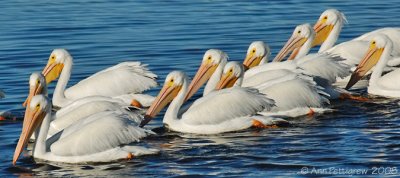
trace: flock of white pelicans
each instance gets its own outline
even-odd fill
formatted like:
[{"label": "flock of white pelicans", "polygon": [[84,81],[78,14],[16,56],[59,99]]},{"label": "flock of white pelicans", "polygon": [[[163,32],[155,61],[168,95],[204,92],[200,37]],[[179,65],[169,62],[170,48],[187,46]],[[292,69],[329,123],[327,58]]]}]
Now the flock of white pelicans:
[{"label": "flock of white pelicans", "polygon": [[[183,72],[175,71],[168,74],[162,88],[157,97],[141,94],[144,91],[157,86],[156,75],[139,62],[124,62],[101,71],[66,89],[71,74],[73,58],[65,49],[55,49],[51,54],[47,64],[41,73],[32,73],[29,82],[29,96],[23,105],[26,107],[22,130],[13,159],[14,166],[30,139],[35,141],[33,149],[28,151],[35,159],[58,162],[73,163],[106,162],[122,159],[128,159],[137,156],[156,153],[160,150],[139,146],[134,146],[135,142],[155,133],[144,126],[169,104],[163,119],[164,127],[176,132],[200,134],[215,134],[241,130],[253,127],[264,128],[273,127],[282,123],[288,123],[280,116],[293,117],[323,112],[329,109],[329,101],[337,99],[352,99],[362,101],[368,99],[352,94],[346,90],[352,87],[367,87],[370,94],[388,97],[400,97],[400,73],[400,69],[395,68],[400,64],[400,28],[384,28],[369,32],[352,40],[335,45],[342,27],[346,21],[345,16],[336,9],[327,9],[320,17],[314,27],[309,24],[303,24],[296,27],[291,37],[273,60],[269,62],[270,49],[263,41],[255,41],[250,45],[243,63],[228,61],[228,55],[221,50],[213,49],[206,51],[200,66],[192,81]],[[59,78],[51,101],[47,96],[47,84]],[[193,102],[182,106],[205,84],[203,96]],[[308,54],[311,48],[320,45],[318,53]],[[53,113],[53,106],[60,109]]]}]

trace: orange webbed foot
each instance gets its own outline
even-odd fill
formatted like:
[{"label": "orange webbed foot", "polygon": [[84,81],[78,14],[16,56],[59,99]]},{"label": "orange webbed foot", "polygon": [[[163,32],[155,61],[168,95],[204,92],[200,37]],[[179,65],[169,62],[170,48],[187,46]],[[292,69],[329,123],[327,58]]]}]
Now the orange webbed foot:
[{"label": "orange webbed foot", "polygon": [[134,99],[133,98],[131,102],[131,106],[133,106],[139,108],[143,108],[143,106],[138,100]]},{"label": "orange webbed foot", "polygon": [[309,111],[307,114],[307,116],[311,117],[314,116],[315,112],[311,107]]},{"label": "orange webbed foot", "polygon": [[274,128],[278,128],[278,126],[276,125],[266,125],[259,121],[255,119],[253,119],[252,122],[252,127],[258,128],[269,129]]},{"label": "orange webbed foot", "polygon": [[357,101],[366,102],[364,101],[369,101],[369,99],[365,97],[360,96],[356,96],[349,94],[345,93],[341,93],[339,97],[341,99],[348,99]]},{"label": "orange webbed foot", "polygon": [[134,158],[134,155],[132,153],[128,153],[127,157],[125,158],[128,160],[130,160]]}]

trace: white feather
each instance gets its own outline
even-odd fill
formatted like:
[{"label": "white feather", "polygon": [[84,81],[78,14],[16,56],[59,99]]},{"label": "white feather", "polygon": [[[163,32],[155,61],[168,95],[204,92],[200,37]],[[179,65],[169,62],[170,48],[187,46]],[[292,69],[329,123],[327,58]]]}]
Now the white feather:
[{"label": "white feather", "polygon": [[104,101],[113,103],[117,103],[122,106],[126,106],[130,104],[130,102],[124,102],[121,100],[103,96],[89,96],[91,97],[86,97],[78,99],[67,105],[58,110],[56,114],[56,117],[61,117],[64,115],[66,115],[72,112],[78,108],[88,103],[97,102],[104,102]]},{"label": "white feather", "polygon": [[155,97],[150,95],[144,94],[136,94],[130,93],[132,94],[127,94],[114,97],[113,98],[113,99],[117,99],[121,100],[125,103],[127,104],[131,104],[132,100],[136,100],[144,107],[149,107],[153,102],[155,98]]},{"label": "white feather", "polygon": [[[372,31],[364,34],[352,40],[357,41],[366,41],[368,42],[373,39],[376,35],[381,34],[383,34],[387,36],[392,40],[393,44],[393,50],[391,54],[393,56],[399,56],[400,54],[400,28],[386,27],[388,28],[383,28]],[[358,48],[354,48],[352,49],[356,49]]]},{"label": "white feather", "polygon": [[[352,40],[341,43],[333,47],[326,51],[331,54],[338,55],[347,60],[343,61],[343,62],[351,66],[356,66],[361,61],[365,54],[368,49],[370,40],[375,36],[379,34],[384,34],[388,36],[393,42],[393,50],[391,53],[391,57],[400,57],[400,28],[382,28],[364,34]],[[398,62],[388,62],[388,66],[395,66],[399,64]],[[389,59],[390,61],[395,59]]]},{"label": "white feather", "polygon": [[40,111],[46,114],[38,129],[37,127],[38,136],[35,142],[32,156],[36,159],[40,159],[57,162],[76,163],[101,162],[108,162],[140,155],[157,153],[158,150],[131,145],[148,135],[155,134],[151,131],[138,127],[137,115],[133,114],[127,114],[123,112],[111,111],[98,113],[81,120],[70,126],[48,139],[46,138],[52,116],[50,102],[48,98],[42,95],[37,95],[32,98],[29,108],[33,110],[36,106],[40,106]]},{"label": "white feather", "polygon": [[[369,43],[366,41],[348,41],[339,44],[327,50],[326,52],[333,55],[337,55],[347,60],[342,62],[352,67],[357,65],[365,54],[368,49]],[[353,50],[348,50],[350,46]],[[353,49],[358,49],[356,50]]]},{"label": "white feather", "polygon": [[[274,101],[267,98],[254,89],[238,87],[233,87],[233,88],[216,91],[212,92],[205,96],[196,100],[193,104],[182,116],[182,122],[189,125],[210,125],[219,124],[231,119],[246,116],[252,115],[256,113],[265,109],[270,109],[274,105]],[[224,103],[222,108],[222,103]]]},{"label": "white feather", "polygon": [[157,76],[148,70],[145,65],[143,65],[139,62],[124,62],[115,66],[108,68],[93,75],[81,81],[75,85],[65,90],[65,95],[67,98],[76,99],[88,96],[98,95],[105,96],[117,96],[129,93],[139,93],[149,89],[158,85],[155,80]]},{"label": "white feather", "polygon": [[263,72],[280,69],[286,69],[293,72],[299,72],[299,69],[296,64],[291,61],[285,61],[283,62],[273,62],[260,65],[254,67],[248,70],[244,73],[244,80],[246,80],[254,75],[259,74],[257,73]]},{"label": "white feather", "polygon": [[82,120],[72,126],[65,129],[61,134],[59,139],[51,145],[50,149],[53,154],[60,156],[71,156],[88,155],[101,152],[134,142],[138,142],[140,139],[154,133],[152,132],[138,127],[138,122],[128,119],[129,116],[125,114],[115,114],[115,112],[104,112]]},{"label": "white feather", "polygon": [[344,60],[338,56],[335,56],[324,53],[315,53],[313,54],[309,54],[301,58],[296,59],[294,60],[296,63],[300,68],[304,69],[304,73],[313,76],[320,77],[327,80],[330,84],[336,82],[336,78],[342,78],[347,76],[350,75],[350,66],[347,65],[340,62],[340,61]]},{"label": "white feather", "polygon": [[[272,112],[278,112],[290,110],[297,108],[323,107],[324,103],[329,103],[329,100],[325,97],[329,95],[322,91],[323,88],[316,85],[316,84],[311,77],[302,74],[300,70],[296,69],[297,73],[284,69],[266,70],[268,71],[259,72],[255,74],[243,81],[242,86],[245,87],[253,87],[257,89],[262,93],[267,95],[272,99],[274,99],[276,107],[273,107]],[[308,112],[300,114],[303,115],[309,112],[309,110],[306,111]]]},{"label": "white feather", "polygon": [[[71,125],[78,123],[81,119],[84,119],[94,114],[105,111],[111,111],[118,112],[129,113],[125,108],[129,107],[128,106],[124,106],[114,102],[106,101],[96,101],[92,102],[89,102],[84,104],[65,114],[59,114],[58,111],[55,115],[54,119],[50,124],[49,133],[48,131],[48,136],[51,136],[60,131],[66,128]],[[131,114],[137,117],[134,119],[138,122],[142,121],[140,116],[136,114]]]},{"label": "white feather", "polygon": [[378,85],[383,88],[393,90],[399,93],[398,95],[400,96],[400,83],[398,82],[392,82],[394,81],[398,81],[396,80],[400,79],[400,69],[397,69],[380,77],[378,81],[377,82]]},{"label": "white feather", "polygon": [[313,81],[306,81],[302,79],[296,78],[286,78],[286,81],[282,81],[270,86],[263,87],[262,85],[255,88],[259,89],[263,93],[275,100],[276,105],[277,106],[273,108],[272,112],[283,111],[301,107],[314,107],[318,108],[323,107],[325,103],[329,103],[329,100],[323,95],[327,95],[321,89],[317,87]]}]

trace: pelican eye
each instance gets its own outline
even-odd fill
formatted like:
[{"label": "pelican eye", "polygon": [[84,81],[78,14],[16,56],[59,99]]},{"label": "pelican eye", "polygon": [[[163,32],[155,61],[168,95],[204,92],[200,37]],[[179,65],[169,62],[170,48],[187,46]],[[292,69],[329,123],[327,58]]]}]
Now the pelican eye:
[{"label": "pelican eye", "polygon": [[37,80],[37,84],[40,84],[40,82],[41,81]]},{"label": "pelican eye", "polygon": [[171,79],[170,82],[173,83],[174,81],[174,79]]},{"label": "pelican eye", "polygon": [[371,43],[375,45],[377,43],[374,41]]},{"label": "pelican eye", "polygon": [[51,57],[52,60],[55,60],[55,56],[53,54]]},{"label": "pelican eye", "polygon": [[300,34],[301,32],[301,30],[298,30],[297,33]]},{"label": "pelican eye", "polygon": [[253,48],[252,53],[255,53],[256,51],[256,49],[254,49]]},{"label": "pelican eye", "polygon": [[40,106],[40,104],[38,104],[37,103],[36,108],[39,108]]},{"label": "pelican eye", "polygon": [[233,71],[232,67],[229,71],[231,74]]},{"label": "pelican eye", "polygon": [[326,16],[325,15],[323,19],[326,20],[329,18]]}]

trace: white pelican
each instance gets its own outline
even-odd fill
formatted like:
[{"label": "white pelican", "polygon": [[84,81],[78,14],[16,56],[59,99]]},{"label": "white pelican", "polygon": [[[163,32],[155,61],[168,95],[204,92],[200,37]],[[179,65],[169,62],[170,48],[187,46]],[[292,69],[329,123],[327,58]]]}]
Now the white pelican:
[{"label": "white pelican", "polygon": [[134,146],[126,145],[131,143],[141,141],[139,140],[153,133],[154,132],[137,127],[138,121],[132,120],[127,116],[122,114],[118,115],[107,112],[99,113],[80,121],[72,126],[65,129],[49,139],[46,139],[51,119],[51,103],[47,97],[42,95],[35,95],[31,100],[26,109],[23,127],[13,158],[14,166],[20,154],[26,145],[29,139],[35,130],[37,135],[32,154],[33,157],[38,159],[56,162],[75,163],[100,162],[107,162],[126,158],[130,159],[134,156],[156,153],[157,150]]},{"label": "white pelican", "polygon": [[[315,111],[320,112],[326,111],[327,109],[322,108],[325,103],[329,103],[329,100],[323,96],[323,92],[317,87],[314,81],[309,77],[308,79],[304,76],[297,75],[287,70],[274,70],[258,73],[243,81],[244,71],[243,65],[235,61],[227,63],[225,67],[218,83],[215,87],[217,90],[237,86],[251,87],[259,90],[259,91],[275,101],[275,106],[273,106],[270,112],[263,113],[263,114],[272,115],[276,114],[294,117],[302,115],[314,113]],[[277,79],[276,76],[280,76]]]},{"label": "white pelican", "polygon": [[391,52],[392,56],[396,56],[395,60],[389,60],[388,65],[392,66],[396,66],[400,64],[400,58],[397,57],[400,55],[400,28],[383,28],[372,31],[358,37],[352,40],[344,42],[334,46],[339,36],[341,30],[343,26],[347,21],[344,14],[335,9],[328,9],[322,13],[317,22],[314,26],[314,31],[316,32],[316,36],[312,44],[312,47],[319,45],[321,45],[319,52],[326,52],[338,55],[347,60],[343,61],[343,62],[349,65],[354,66],[359,63],[368,48],[369,42],[376,34],[385,34],[394,41],[394,49],[398,49]]},{"label": "white pelican", "polygon": [[23,107],[26,107],[29,103],[32,97],[36,95],[42,94],[47,96],[47,85],[45,79],[45,77],[40,73],[34,72],[30,75],[29,82],[29,92],[28,96],[26,100],[23,104]]},{"label": "white pelican", "polygon": [[392,40],[383,34],[378,34],[374,37],[373,37],[370,43],[369,48],[360,63],[356,69],[353,73],[349,82],[346,87],[346,90],[350,88],[359,80],[375,65],[375,68],[371,75],[369,80],[368,93],[388,97],[400,97],[400,84],[396,81],[400,81],[400,69],[397,69],[389,73],[383,74],[383,70],[387,63],[390,57],[390,55],[393,49],[393,45]]},{"label": "white pelican", "polygon": [[[47,64],[42,72],[46,78],[46,82],[49,83],[54,80],[59,76],[60,76],[53,94],[53,105],[60,107],[62,107],[77,99],[89,96],[103,96],[114,97],[130,93],[139,93],[157,85],[155,79],[157,76],[148,70],[145,65],[143,65],[139,62],[124,62],[96,73],[93,75],[66,89],[66,86],[71,74],[73,60],[70,54],[64,49],[54,49],[50,56]],[[138,99],[140,103],[143,103]]]},{"label": "white pelican", "polygon": [[337,80],[337,78],[343,78],[350,75],[350,66],[345,64],[340,61],[344,60],[338,56],[336,56],[324,53],[319,53],[307,54],[311,48],[311,45],[314,39],[315,33],[312,28],[309,24],[303,24],[296,27],[291,37],[275,58],[274,61],[280,61],[286,57],[292,51],[292,55],[288,59],[293,59],[293,63],[304,70],[305,74],[313,76],[318,85],[322,86],[324,88],[324,92],[328,93],[330,95],[330,99],[335,99],[344,98],[356,100],[365,101],[366,98],[354,96],[344,90],[334,86],[332,86]]},{"label": "white pelican", "polygon": [[224,52],[220,50],[216,49],[210,49],[205,52],[205,53],[202,60],[202,63],[192,81],[189,86],[189,89],[187,93],[186,100],[187,100],[193,96],[206,81],[210,79],[210,80],[207,84],[204,89],[203,96],[207,95],[209,93],[214,90],[216,85],[219,80],[220,76],[222,73],[224,67],[227,62],[228,58],[228,55]]},{"label": "white pelican", "polygon": [[311,24],[303,24],[297,26],[294,31],[291,37],[277,55],[273,61],[281,61],[292,51],[292,55],[288,58],[291,60],[294,60],[299,67],[304,69],[307,74],[320,77],[324,79],[328,80],[329,83],[334,83],[337,77],[344,77],[350,74],[350,66],[340,63],[343,59],[338,57],[322,53],[318,53],[308,54],[311,48],[311,45],[315,37],[315,33],[310,25]]},{"label": "white pelican", "polygon": [[163,123],[171,130],[179,132],[201,134],[215,134],[246,129],[255,126],[264,126],[273,122],[264,116],[255,116],[256,113],[272,106],[274,101],[265,97],[256,90],[252,89],[237,87],[211,92],[205,96],[196,100],[184,113],[180,114],[179,111],[185,100],[185,97],[188,91],[188,81],[187,77],[183,72],[177,71],[173,71],[167,76],[163,86],[155,101],[146,112],[145,119],[140,126],[144,125],[154,117],[170,102],[171,102],[164,116]]},{"label": "white pelican", "polygon": [[[68,105],[62,108],[52,115],[52,121],[50,125],[48,133],[48,137],[49,137],[75,123],[82,119],[86,118],[92,115],[100,112],[109,111],[117,111],[120,113],[124,113],[133,117],[139,117],[136,113],[132,113],[127,109],[132,107],[120,99],[101,96],[88,96],[74,101]],[[41,94],[47,96],[47,85],[44,76],[40,73],[32,73],[30,77],[29,84],[29,94],[25,103],[24,102],[24,106],[29,105],[30,101],[32,97]],[[140,110],[138,107],[134,109]]]},{"label": "white pelican", "polygon": [[[267,94],[268,97],[274,100],[276,105],[272,110],[274,112],[279,112],[288,116],[297,116],[307,114],[310,110],[309,108],[311,107],[316,109],[322,107],[327,100],[325,97],[320,95],[322,93],[310,77],[303,75],[298,71],[293,73],[291,69],[274,68],[273,64],[263,64],[269,66],[270,70],[250,74],[245,77],[243,83],[243,87],[253,87],[265,90],[260,92]],[[202,62],[189,87],[189,91],[186,97],[188,100],[206,81],[207,83],[202,96],[205,96],[216,88],[217,84],[220,80],[225,67],[228,70],[226,66],[228,58],[227,54],[220,50],[214,49],[209,49],[204,55]],[[236,67],[234,62],[227,67],[240,76],[243,72],[238,65]],[[305,111],[305,107],[307,112],[288,112],[284,113],[284,111],[293,110],[297,108],[303,108],[297,110]],[[262,61],[264,57],[258,57],[258,61]],[[241,77],[235,80],[243,80]],[[248,66],[252,66],[253,62]]]}]

